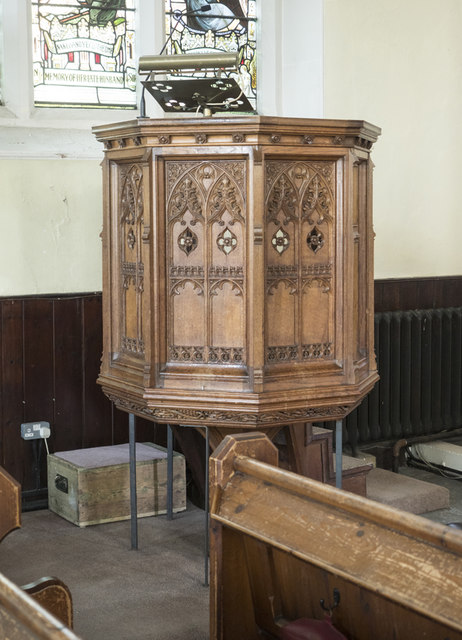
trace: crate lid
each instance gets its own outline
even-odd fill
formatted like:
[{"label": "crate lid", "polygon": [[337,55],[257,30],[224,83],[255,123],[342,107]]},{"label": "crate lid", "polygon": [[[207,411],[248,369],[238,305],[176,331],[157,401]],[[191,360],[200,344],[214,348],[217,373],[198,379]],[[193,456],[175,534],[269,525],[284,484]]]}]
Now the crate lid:
[{"label": "crate lid", "polygon": [[[69,451],[57,452],[54,455],[79,467],[90,468],[109,466],[119,464],[129,463],[129,444],[116,445],[81,449]],[[136,443],[136,462],[167,458],[167,453],[164,449],[148,444]]]}]

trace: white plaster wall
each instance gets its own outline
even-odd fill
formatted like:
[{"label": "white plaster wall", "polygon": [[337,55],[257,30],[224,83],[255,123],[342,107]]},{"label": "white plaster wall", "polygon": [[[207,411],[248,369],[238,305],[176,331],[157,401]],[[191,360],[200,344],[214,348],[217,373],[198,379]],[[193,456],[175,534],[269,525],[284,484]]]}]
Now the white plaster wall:
[{"label": "white plaster wall", "polygon": [[0,217],[0,296],[46,293],[63,293],[97,291],[101,290],[101,240],[99,236],[102,228],[101,185],[101,168],[98,160],[72,160],[0,159],[0,192],[1,196]]},{"label": "white plaster wall", "polygon": [[376,167],[374,176],[375,278],[462,275],[462,253],[460,246],[462,236],[461,191],[459,152],[462,142],[462,2],[458,0],[325,0],[324,117],[364,119],[382,127],[383,132],[372,153]]},{"label": "white plaster wall", "polygon": [[322,117],[323,113],[323,0],[261,0],[259,22],[258,89],[258,110],[260,114],[271,116],[298,117]]}]

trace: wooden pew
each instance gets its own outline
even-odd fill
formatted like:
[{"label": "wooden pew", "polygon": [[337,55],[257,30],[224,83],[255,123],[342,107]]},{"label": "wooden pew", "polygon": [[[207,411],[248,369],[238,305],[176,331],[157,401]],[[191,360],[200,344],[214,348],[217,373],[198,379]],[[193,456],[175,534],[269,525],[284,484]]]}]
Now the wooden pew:
[{"label": "wooden pew", "polygon": [[35,581],[26,585],[22,585],[21,589],[29,595],[38,603],[65,625],[68,629],[73,629],[73,606],[71,593],[66,584],[56,577],[43,577]]},{"label": "wooden pew", "polygon": [[22,589],[13,583],[0,573],[0,637],[10,640],[80,640],[73,632]]},{"label": "wooden pew", "polygon": [[325,615],[321,603],[328,608],[334,606],[335,594],[339,597],[338,605],[331,610],[333,624],[344,636],[358,640],[382,640],[416,638],[436,640],[462,640],[462,533],[451,528],[377,503],[365,498],[277,468],[277,450],[263,434],[252,433],[226,437],[210,458],[211,510],[211,545],[210,640],[281,638],[286,624],[301,618],[322,620]]},{"label": "wooden pew", "polygon": [[[45,577],[20,588],[12,583],[0,573],[0,627],[1,637],[10,640],[25,640],[31,638],[64,640],[64,638],[78,638],[70,630],[73,624],[73,610],[72,599],[69,589],[60,579],[52,577]],[[21,492],[20,484],[0,466],[0,541],[10,532],[21,526]]]},{"label": "wooden pew", "polygon": [[21,526],[21,488],[19,483],[0,466],[0,542],[9,533],[13,530]]}]

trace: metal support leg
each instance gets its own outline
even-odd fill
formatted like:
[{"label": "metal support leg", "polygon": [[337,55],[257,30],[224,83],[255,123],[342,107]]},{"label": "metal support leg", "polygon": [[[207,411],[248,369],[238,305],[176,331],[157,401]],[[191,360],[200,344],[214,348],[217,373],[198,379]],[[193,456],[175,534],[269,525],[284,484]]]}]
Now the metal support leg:
[{"label": "metal support leg", "polygon": [[[209,468],[208,464],[209,456],[209,429],[206,425],[205,430],[205,469],[204,506],[205,519],[204,552],[204,586],[209,587]],[[167,520],[173,519],[173,434],[171,425],[167,423]],[[189,427],[189,425],[180,425],[183,427]]]},{"label": "metal support leg", "polygon": [[169,423],[167,426],[167,519],[170,520],[173,518],[173,435],[172,428]]},{"label": "metal support leg", "polygon": [[342,432],[343,424],[341,420],[337,420],[336,423],[336,488],[342,488]]},{"label": "metal support leg", "polygon": [[204,554],[204,586],[209,587],[209,569],[208,565],[209,561],[209,463],[208,465],[209,457],[209,430],[207,426],[205,428],[205,444],[205,488],[204,486],[205,503],[204,507],[205,513],[205,531]]},{"label": "metal support leg", "polygon": [[129,413],[129,456],[130,478],[130,504],[131,526],[131,549],[138,549],[138,534],[137,511],[136,477],[136,441],[135,418],[134,414]]}]

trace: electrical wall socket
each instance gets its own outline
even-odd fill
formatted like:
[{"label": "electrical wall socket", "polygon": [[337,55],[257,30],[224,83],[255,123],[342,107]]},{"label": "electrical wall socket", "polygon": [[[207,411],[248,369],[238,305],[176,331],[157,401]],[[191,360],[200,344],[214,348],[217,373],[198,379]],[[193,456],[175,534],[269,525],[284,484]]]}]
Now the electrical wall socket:
[{"label": "electrical wall socket", "polygon": [[45,421],[35,422],[25,423],[21,424],[21,437],[26,440],[29,440],[42,438],[46,438],[50,437],[51,431],[50,427],[50,423]]}]

